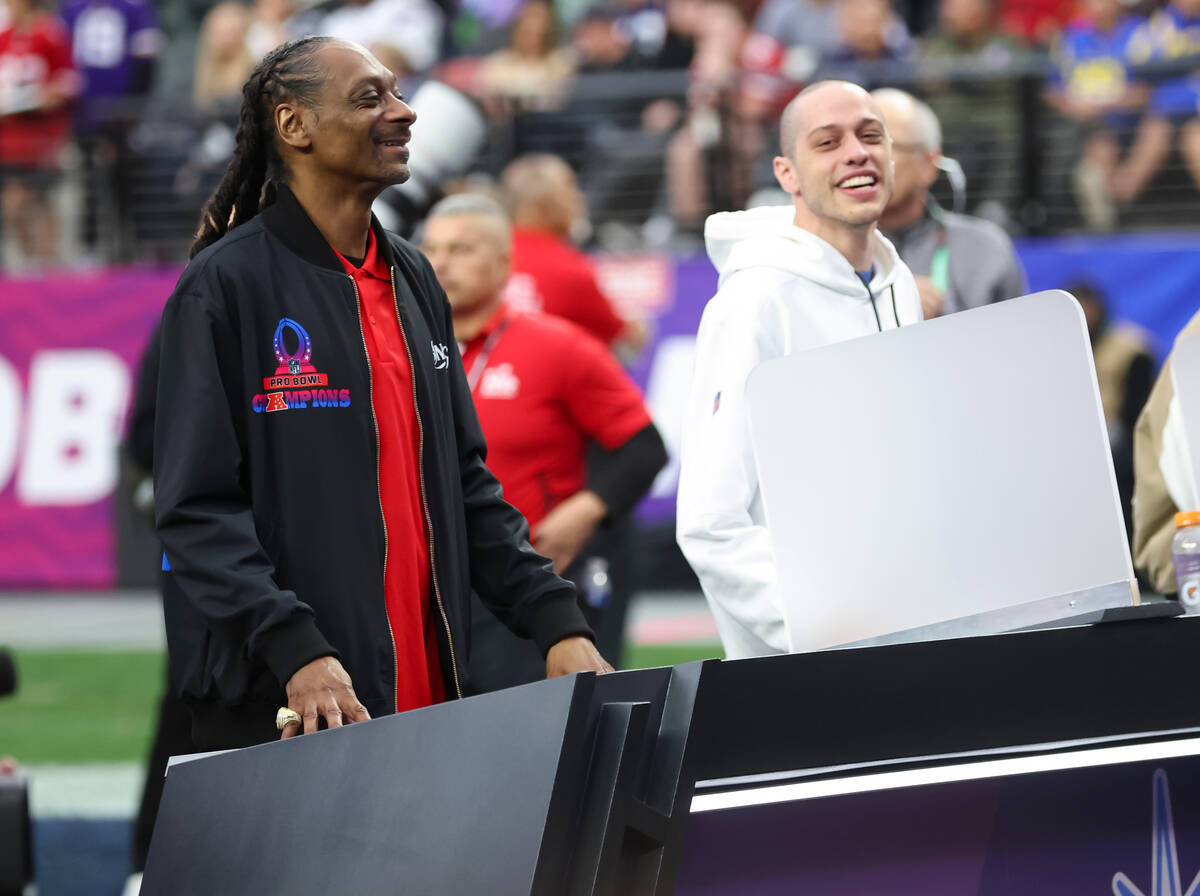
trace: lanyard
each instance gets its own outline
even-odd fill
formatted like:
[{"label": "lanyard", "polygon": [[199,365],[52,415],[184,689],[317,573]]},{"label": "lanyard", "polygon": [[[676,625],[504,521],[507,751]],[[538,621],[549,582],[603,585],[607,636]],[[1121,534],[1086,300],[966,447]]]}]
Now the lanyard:
[{"label": "lanyard", "polygon": [[934,252],[931,262],[930,278],[933,283],[943,294],[947,293],[949,282],[948,266],[949,262],[949,252],[947,246],[940,242]]},{"label": "lanyard", "polygon": [[936,247],[931,260],[930,278],[934,285],[948,298],[949,276],[949,256],[947,227],[941,209],[930,202],[929,214],[931,219],[936,225],[938,230]]},{"label": "lanyard", "polygon": [[501,339],[512,318],[505,317],[486,339],[470,370],[467,374],[467,380],[469,391],[473,394],[487,366],[491,356]]}]

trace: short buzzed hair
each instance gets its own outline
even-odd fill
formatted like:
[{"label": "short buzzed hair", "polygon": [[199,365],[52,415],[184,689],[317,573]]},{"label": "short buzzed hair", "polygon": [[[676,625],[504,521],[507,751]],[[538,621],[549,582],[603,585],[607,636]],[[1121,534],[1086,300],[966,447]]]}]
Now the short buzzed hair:
[{"label": "short buzzed hair", "polygon": [[782,156],[793,158],[796,143],[799,137],[798,108],[802,99],[807,95],[832,84],[842,84],[852,86],[864,90],[860,84],[844,79],[822,79],[806,86],[795,95],[785,107],[781,115],[780,124],[780,147]]},{"label": "short buzzed hair", "polygon": [[894,88],[881,88],[871,92],[872,97],[882,105],[906,106],[911,110],[912,140],[925,149],[940,153],[942,148],[942,132],[939,120],[930,106],[907,92]]},{"label": "short buzzed hair", "polygon": [[509,218],[503,206],[493,198],[482,193],[467,193],[450,194],[438,202],[432,207],[427,216],[429,219],[445,216],[474,216],[493,217],[501,220],[507,225]]},{"label": "short buzzed hair", "polygon": [[501,173],[500,180],[511,201],[519,204],[526,201],[536,201],[548,192],[558,190],[560,185],[558,182],[573,177],[574,173],[567,162],[559,156],[547,153],[531,153],[520,156],[509,163]]},{"label": "short buzzed hair", "polygon": [[565,237],[570,225],[569,220],[574,203],[574,192],[577,188],[574,171],[566,161],[552,154],[535,153],[521,156],[509,163],[501,174],[500,179],[505,201],[515,224],[519,227],[562,233]]},{"label": "short buzzed hair", "polygon": [[460,193],[450,195],[436,203],[427,214],[426,221],[444,217],[468,217],[484,219],[493,230],[504,246],[511,245],[511,222],[508,214],[502,205],[490,196],[480,193]]}]

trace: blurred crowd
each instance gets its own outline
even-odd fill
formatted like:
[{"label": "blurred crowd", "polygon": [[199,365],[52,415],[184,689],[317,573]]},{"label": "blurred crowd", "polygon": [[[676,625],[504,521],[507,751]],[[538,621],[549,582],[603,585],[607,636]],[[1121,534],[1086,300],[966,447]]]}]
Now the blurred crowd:
[{"label": "blurred crowd", "polygon": [[175,257],[232,148],[242,84],[258,59],[291,36],[321,32],[365,44],[400,77],[408,94],[429,78],[449,85],[478,101],[489,131],[475,167],[493,177],[519,154],[550,153],[566,159],[579,178],[595,226],[590,238],[604,248],[694,245],[708,213],[770,199],[779,110],[803,84],[825,77],[849,78],[869,88],[897,85],[927,99],[941,120],[946,155],[956,160],[944,200],[1017,230],[1179,225],[1178,210],[1200,195],[1200,0],[523,0],[120,0],[65,0],[55,9],[38,0],[4,0],[0,13],[0,160],[5,268],[106,263],[147,256]]}]

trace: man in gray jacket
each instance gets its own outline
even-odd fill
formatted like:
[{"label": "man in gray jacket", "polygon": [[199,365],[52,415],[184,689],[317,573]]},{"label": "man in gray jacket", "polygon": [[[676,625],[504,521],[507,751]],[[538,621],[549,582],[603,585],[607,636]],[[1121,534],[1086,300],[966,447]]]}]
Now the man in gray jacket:
[{"label": "man in gray jacket", "polygon": [[941,127],[931,108],[903,91],[885,87],[871,93],[885,117],[892,138],[895,172],[893,194],[878,224],[915,275],[926,319],[1026,294],[1028,290],[1025,274],[1008,235],[998,225],[981,218],[945,211],[929,196],[929,189],[938,176],[941,153]]}]

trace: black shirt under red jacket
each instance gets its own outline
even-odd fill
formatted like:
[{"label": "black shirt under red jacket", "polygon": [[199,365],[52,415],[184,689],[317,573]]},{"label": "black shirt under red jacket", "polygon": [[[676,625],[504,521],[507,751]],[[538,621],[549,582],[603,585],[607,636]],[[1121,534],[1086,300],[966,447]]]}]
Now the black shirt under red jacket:
[{"label": "black shirt under red jacket", "polygon": [[[193,710],[198,747],[235,746],[272,739],[275,708],[286,703],[283,685],[299,667],[322,655],[338,655],[372,717],[394,711],[395,665],[384,600],[385,540],[379,493],[376,421],[372,410],[370,373],[352,280],[293,194],[281,186],[276,203],[202,252],[188,265],[163,313],[154,459],[158,530],[165,554],[164,597],[172,682]],[[528,546],[528,524],[503,498],[499,484],[485,465],[486,449],[455,347],[449,305],[428,263],[415,249],[372,223],[378,246],[393,274],[397,312],[410,354],[421,428],[420,460],[433,557],[432,606],[447,697],[463,694],[468,650],[470,588],[515,632],[535,640],[543,651],[570,634],[592,636],[577,606],[574,589]]]}]

